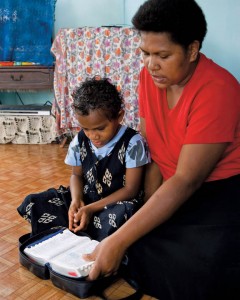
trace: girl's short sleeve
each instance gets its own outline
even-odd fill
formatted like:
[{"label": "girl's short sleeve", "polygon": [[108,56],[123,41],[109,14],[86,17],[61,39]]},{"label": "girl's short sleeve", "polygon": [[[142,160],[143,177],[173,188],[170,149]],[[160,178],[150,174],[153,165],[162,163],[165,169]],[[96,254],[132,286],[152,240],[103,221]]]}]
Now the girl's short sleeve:
[{"label": "girl's short sleeve", "polygon": [[67,154],[64,161],[67,165],[74,166],[81,166],[80,157],[80,148],[78,140],[78,136],[77,134],[71,142],[69,146]]},{"label": "girl's short sleeve", "polygon": [[140,134],[135,134],[131,139],[128,146],[126,153],[126,168],[133,168],[142,166],[147,164],[151,162],[150,155],[148,149],[148,147],[146,141]]}]

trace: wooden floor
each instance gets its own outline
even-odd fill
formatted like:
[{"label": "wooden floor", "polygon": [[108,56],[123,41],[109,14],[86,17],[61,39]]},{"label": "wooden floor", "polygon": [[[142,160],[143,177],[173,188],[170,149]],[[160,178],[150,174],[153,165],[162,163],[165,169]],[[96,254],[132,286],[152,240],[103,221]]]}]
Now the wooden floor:
[{"label": "wooden floor", "polygon": [[[18,237],[31,231],[30,225],[26,221],[21,218],[16,209],[27,195],[31,193],[40,192],[51,187],[57,187],[60,185],[68,185],[71,169],[63,163],[67,150],[67,146],[61,148],[58,144],[38,145],[25,145],[3,144],[0,147],[0,249],[0,299],[38,299],[52,299],[80,299],[64,291],[53,286],[50,280],[42,280],[35,276],[19,264],[18,249]],[[124,281],[120,280],[105,292],[110,299],[117,299],[131,294],[132,290]],[[145,295],[142,299],[146,300],[155,298]],[[96,297],[91,297],[87,299],[100,299]]]}]

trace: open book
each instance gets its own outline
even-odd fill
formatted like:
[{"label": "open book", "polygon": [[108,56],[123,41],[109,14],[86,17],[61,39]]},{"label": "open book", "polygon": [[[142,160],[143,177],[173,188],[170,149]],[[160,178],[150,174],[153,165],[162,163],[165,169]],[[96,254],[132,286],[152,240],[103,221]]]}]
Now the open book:
[{"label": "open book", "polygon": [[78,236],[67,229],[62,229],[54,233],[49,235],[28,246],[24,249],[24,253],[31,259],[39,264],[43,266],[49,264],[52,270],[56,272],[65,276],[72,277],[82,277],[88,275],[92,265],[93,261],[88,262],[82,258],[83,254],[91,253],[99,242],[88,237],[84,236]]}]

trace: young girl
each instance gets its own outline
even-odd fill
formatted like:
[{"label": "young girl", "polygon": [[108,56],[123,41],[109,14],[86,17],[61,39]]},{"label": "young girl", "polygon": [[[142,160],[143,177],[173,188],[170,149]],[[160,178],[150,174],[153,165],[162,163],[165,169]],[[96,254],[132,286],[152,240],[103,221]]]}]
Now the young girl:
[{"label": "young girl", "polygon": [[76,89],[73,95],[73,105],[81,130],[70,143],[65,163],[72,166],[72,174],[70,180],[70,190],[61,186],[57,189],[53,188],[40,193],[28,195],[17,209],[20,215],[30,222],[33,235],[53,227],[60,226],[68,227],[75,232],[82,230],[87,232],[94,239],[101,240],[115,231],[128,219],[132,216],[141,205],[143,198],[142,184],[144,167],[150,160],[144,138],[134,130],[121,124],[124,115],[123,104],[123,98],[116,88],[106,79],[93,78],[82,83],[80,87]]},{"label": "young girl", "polygon": [[113,85],[106,79],[100,79],[94,78],[84,82],[73,94],[73,105],[81,130],[75,137],[71,143],[64,163],[72,166],[72,173],[70,181],[70,187],[72,199],[68,214],[69,218],[69,228],[75,232],[81,230],[85,230],[94,238],[100,240],[117,230],[127,219],[131,217],[140,206],[142,202],[143,193],[141,189],[143,176],[144,165],[149,162],[149,158],[145,141],[135,130],[121,124],[124,114],[122,97],[114,85]]}]

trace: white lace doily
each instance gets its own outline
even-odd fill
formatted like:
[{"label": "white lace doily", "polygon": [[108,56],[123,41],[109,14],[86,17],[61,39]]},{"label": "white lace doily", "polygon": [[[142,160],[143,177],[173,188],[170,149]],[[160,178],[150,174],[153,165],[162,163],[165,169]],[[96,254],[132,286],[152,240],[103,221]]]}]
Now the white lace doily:
[{"label": "white lace doily", "polygon": [[50,143],[56,139],[55,118],[52,116],[12,116],[0,116],[0,144],[12,143],[15,144],[45,144]]}]

